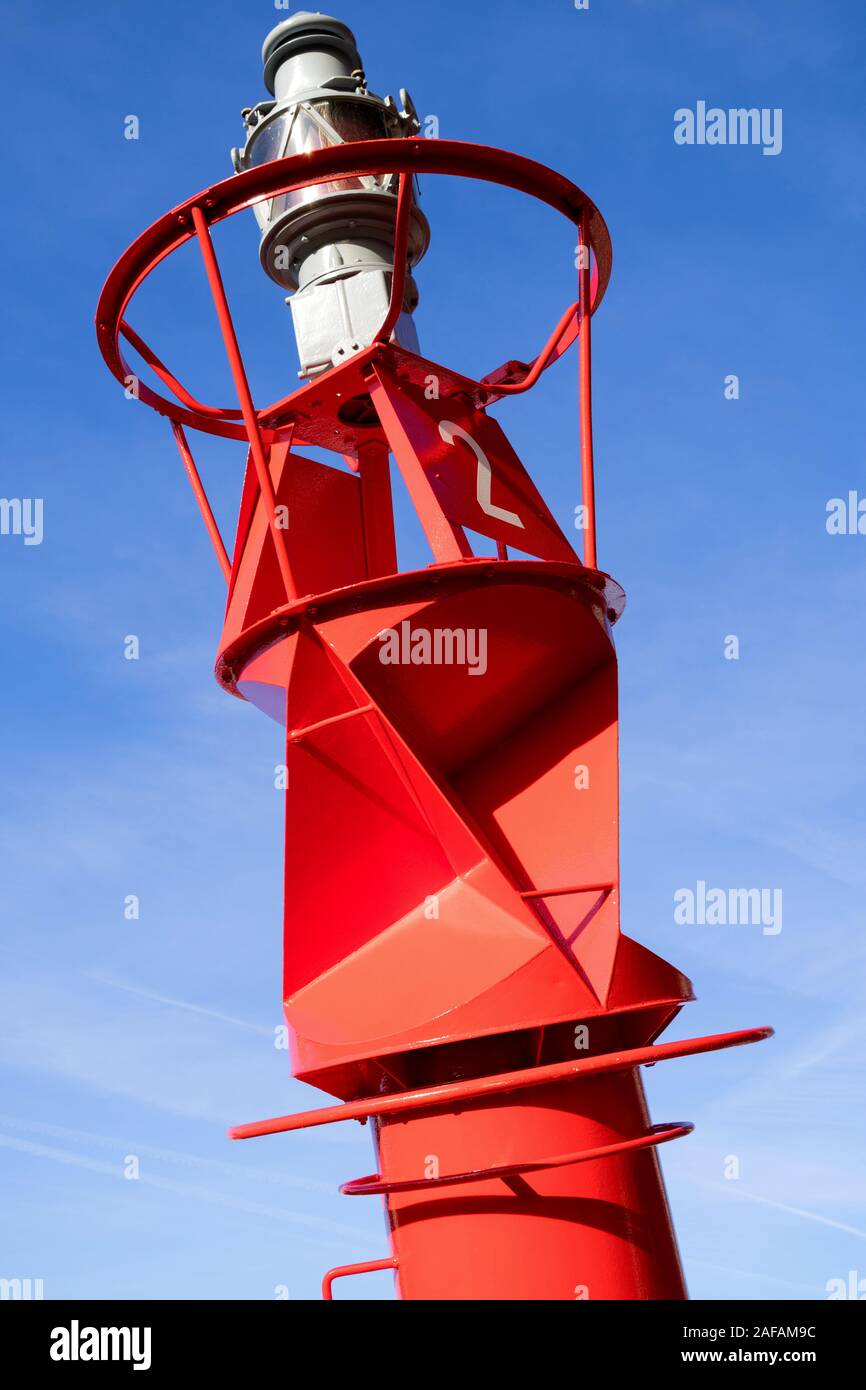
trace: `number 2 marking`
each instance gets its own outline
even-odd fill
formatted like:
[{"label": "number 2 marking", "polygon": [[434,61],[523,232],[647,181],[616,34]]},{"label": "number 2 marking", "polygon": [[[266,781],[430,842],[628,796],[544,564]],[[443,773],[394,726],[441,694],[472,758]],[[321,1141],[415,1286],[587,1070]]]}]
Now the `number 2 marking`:
[{"label": "number 2 marking", "polygon": [[491,502],[492,472],[491,465],[483,450],[471,435],[454,422],[442,420],[439,425],[439,433],[445,443],[454,445],[458,438],[464,441],[473,452],[478,462],[477,481],[477,500],[481,509],[485,514],[511,525],[525,529],[524,523],[516,513],[497,506]]}]

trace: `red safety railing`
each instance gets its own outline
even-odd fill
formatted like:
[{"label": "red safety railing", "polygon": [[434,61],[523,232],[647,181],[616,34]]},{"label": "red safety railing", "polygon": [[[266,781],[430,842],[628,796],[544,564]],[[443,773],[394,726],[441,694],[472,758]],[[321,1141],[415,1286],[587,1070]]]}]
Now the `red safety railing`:
[{"label": "red safety railing", "polygon": [[[581,483],[585,516],[584,564],[596,567],[596,533],[592,436],[590,321],[606,290],[611,268],[610,238],[599,210],[575,184],[542,165],[518,155],[468,143],[410,138],[347,143],[257,166],[211,187],[163,216],[130,246],[108,277],[98,304],[96,322],[100,348],[113,375],[125,385],[136,376],[120,350],[121,337],[131,344],[175,399],[167,398],[140,381],[137,397],[178,426],[245,441],[249,445],[259,487],[264,498],[287,600],[297,594],[284,532],[278,527],[268,461],[268,446],[293,438],[292,404],[305,388],[264,408],[255,406],[210,231],[216,223],[258,202],[333,179],[385,172],[399,174],[395,229],[395,258],[388,311],[374,342],[388,341],[403,307],[413,177],[417,172],[450,175],[497,183],[540,199],[567,217],[579,231],[579,300],[567,309],[544,347],[529,365],[513,360],[473,384],[479,404],[532,389],[545,369],[578,338]],[[241,409],[213,406],[196,399],[129,323],[125,314],[136,291],[162,261],[192,238],[197,238]],[[175,438],[222,571],[226,572],[224,547],[184,435],[175,429]]]},{"label": "red safety railing", "polygon": [[455,1105],[466,1101],[565,1080],[574,1080],[656,1064],[661,1061],[758,1042],[772,1036],[773,1028],[761,1027],[629,1049],[576,1060],[571,1059],[550,1064],[391,1094],[344,1102],[336,1105],[236,1126],[227,1131],[230,1139],[240,1140],[293,1131],[349,1120],[366,1120],[373,1117],[407,1113],[446,1104]]}]

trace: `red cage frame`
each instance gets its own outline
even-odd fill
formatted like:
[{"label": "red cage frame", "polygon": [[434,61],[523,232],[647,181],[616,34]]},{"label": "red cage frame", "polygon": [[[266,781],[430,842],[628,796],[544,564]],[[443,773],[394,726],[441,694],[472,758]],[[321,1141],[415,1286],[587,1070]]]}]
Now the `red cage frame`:
[{"label": "red cage frame", "polygon": [[[112,374],[124,385],[139,379],[122,354],[121,336],[138,352],[172,394],[173,400],[138,382],[137,398],[171,421],[176,441],[224,576],[230,575],[228,557],[185,436],[184,427],[248,443],[269,515],[288,596],[294,595],[284,536],[275,528],[273,491],[265,460],[265,446],[286,441],[304,442],[303,407],[312,391],[321,390],[323,377],[262,409],[255,407],[211,237],[210,227],[257,202],[336,178],[381,173],[399,174],[395,235],[395,269],[388,312],[375,341],[387,342],[401,309],[406,270],[405,251],[413,174],[428,173],[465,177],[506,186],[540,200],[565,216],[577,228],[580,246],[590,252],[579,259],[579,300],[567,309],[532,364],[511,360],[478,381],[464,378],[461,383],[477,405],[531,389],[545,369],[578,338],[582,494],[586,517],[584,563],[596,568],[596,538],[591,401],[591,317],[601,303],[610,277],[612,253],[609,232],[597,207],[579,187],[546,166],[513,153],[462,142],[412,138],[354,142],[263,164],[211,186],[165,214],[133,242],[108,275],[97,306],[96,325],[100,350]],[[136,290],[166,257],[195,237],[198,241],[241,408],[208,405],[195,398],[124,318]],[[376,350],[375,345],[352,361],[361,366]]]}]

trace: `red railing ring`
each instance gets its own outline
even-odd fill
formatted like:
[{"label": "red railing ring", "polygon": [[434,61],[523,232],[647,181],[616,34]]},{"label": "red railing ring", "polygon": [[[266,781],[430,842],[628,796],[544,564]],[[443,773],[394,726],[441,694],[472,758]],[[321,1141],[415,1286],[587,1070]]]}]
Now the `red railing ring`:
[{"label": "red railing ring", "polygon": [[[139,286],[165,258],[195,236],[195,215],[211,226],[259,201],[323,182],[373,173],[429,173],[471,178],[508,187],[543,201],[571,221],[586,237],[594,259],[593,284],[589,298],[593,314],[601,302],[609,280],[612,254],[609,233],[600,212],[578,186],[540,163],[509,152],[462,142],[410,138],[351,142],[263,164],[221,181],[165,214],[135,240],[111,270],[100,296],[95,323],[101,353],[113,375],[125,386],[134,373],[120,351],[120,336],[128,337],[179,399],[173,401],[140,382],[137,398],[175,422],[208,433],[248,442],[248,433],[236,410],[204,405],[189,392],[126,322],[126,309]],[[267,444],[281,440],[290,426],[261,431]],[[258,420],[265,421],[281,401],[257,411]],[[500,388],[477,382],[494,398]],[[546,363],[554,356],[551,344],[542,353]],[[537,376],[541,369],[536,362],[530,370]]]},{"label": "red railing ring", "polygon": [[691,1133],[695,1127],[690,1122],[654,1125],[645,1133],[629,1139],[554,1157],[512,1162],[469,1171],[430,1178],[383,1181],[380,1174],[369,1175],[341,1185],[340,1192],[344,1195],[371,1195],[413,1191],[519,1175],[573,1165],[607,1157],[619,1153],[635,1151],[672,1141]]},{"label": "red railing ring", "polygon": [[482,1097],[563,1080],[578,1080],[585,1077],[634,1068],[643,1065],[651,1066],[660,1061],[754,1043],[772,1036],[773,1028],[762,1027],[628,1049],[617,1052],[534,1067],[347,1102],[341,1104],[236,1126],[227,1131],[230,1139],[239,1140],[292,1131],[353,1119],[364,1120],[376,1116],[402,1114],[416,1110],[453,1105]]}]

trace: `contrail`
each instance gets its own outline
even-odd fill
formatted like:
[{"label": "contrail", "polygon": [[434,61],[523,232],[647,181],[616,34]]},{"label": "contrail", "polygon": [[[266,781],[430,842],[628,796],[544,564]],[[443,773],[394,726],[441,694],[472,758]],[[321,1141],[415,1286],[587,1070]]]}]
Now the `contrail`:
[{"label": "contrail", "polygon": [[[369,1232],[326,1219],[233,1197],[210,1189],[142,1174],[137,1180],[145,1185],[180,1196],[239,1211],[249,1215],[295,1224],[326,1234],[354,1240],[369,1240]],[[69,1151],[35,1143],[0,1133],[0,1148],[6,1148],[38,1158],[45,1158],[66,1166],[76,1167],[123,1181],[120,1165],[90,1158]]]},{"label": "contrail", "polygon": [[100,971],[85,971],[86,976],[110,987],[147,1000],[201,1015],[242,1028],[262,1036],[274,1037],[273,1030],[261,1025],[253,1024],[229,1015],[173,997],[163,995],[145,988],[128,984]]},{"label": "contrail", "polygon": [[803,1290],[809,1293],[814,1297],[823,1291],[816,1286],[779,1278],[769,1274],[752,1270],[743,1270],[718,1264],[689,1256],[685,1253],[684,1260],[687,1266],[695,1266],[715,1271],[727,1275],[755,1280],[793,1289]]},{"label": "contrail", "polygon": [[810,1211],[774,1201],[765,1197],[732,1188],[730,1192],[734,1195],[777,1210],[825,1225],[866,1240],[866,1232],[860,1229]]},{"label": "contrail", "polygon": [[335,1184],[310,1178],[293,1176],[283,1171],[251,1166],[246,1163],[228,1161],[152,1146],[132,1139],[86,1131],[0,1114],[0,1125],[17,1130],[22,1130],[56,1139],[120,1149],[125,1153],[132,1153],[179,1165],[203,1168],[233,1177],[251,1178],[334,1196]]}]

